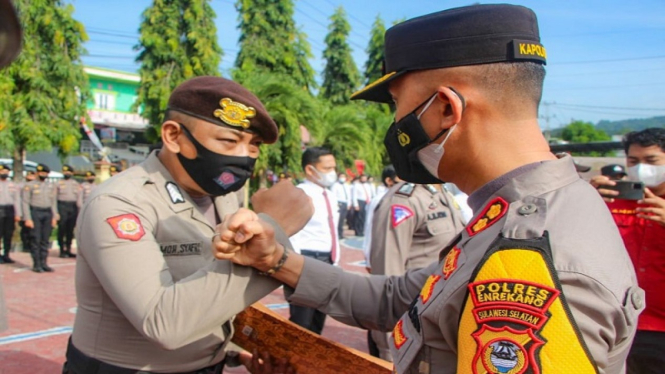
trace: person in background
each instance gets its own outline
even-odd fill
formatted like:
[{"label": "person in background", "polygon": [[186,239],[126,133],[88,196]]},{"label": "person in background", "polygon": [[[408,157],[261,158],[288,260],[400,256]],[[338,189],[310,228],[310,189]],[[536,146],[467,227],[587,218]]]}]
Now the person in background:
[{"label": "person in background", "polygon": [[96,174],[92,171],[86,171],[84,174],[84,181],[81,185],[81,192],[79,195],[79,199],[77,204],[78,209],[80,209],[97,186],[95,182],[96,180]]},{"label": "person in background", "polygon": [[56,184],[52,183],[47,180],[50,169],[46,164],[38,164],[37,169],[37,173],[38,179],[28,183],[23,187],[21,199],[22,201],[22,209],[25,221],[25,226],[31,229],[31,251],[33,262],[33,266],[32,270],[37,273],[54,271],[47,263],[48,255],[50,247],[50,236],[59,219],[56,200],[57,190]]},{"label": "person in background", "polygon": [[[382,172],[382,179],[384,188],[380,190],[377,189],[377,194],[372,199],[367,209],[364,231],[365,235],[363,241],[363,251],[365,255],[366,267],[367,271],[370,272],[371,265],[370,254],[374,213],[377,207],[384,196],[392,186],[401,181],[397,175],[393,165],[387,165]],[[382,241],[383,237],[378,239]]]},{"label": "person in background", "polygon": [[340,239],[344,238],[344,225],[348,210],[351,205],[351,192],[350,185],[347,184],[347,177],[345,173],[339,173],[337,181],[331,188],[337,200],[338,204],[339,218],[337,223],[338,237]]},{"label": "person in background", "polygon": [[[328,149],[320,147],[313,147],[305,150],[302,156],[301,164],[306,179],[297,186],[309,196],[314,206],[314,214],[302,230],[289,238],[296,252],[307,257],[330,264],[336,265],[339,261],[340,253],[338,233],[336,224],[339,220],[337,197],[328,189],[337,182],[336,164],[335,157]],[[325,323],[326,315],[312,308],[290,305],[290,321],[317,334],[321,334]]]},{"label": "person in background", "polygon": [[[19,224],[20,228],[20,235],[22,246],[23,252],[31,252],[32,248],[32,240],[33,236],[32,231],[33,229],[26,226],[25,223],[25,218],[26,214],[23,208],[22,200],[19,206],[19,213],[21,218]],[[20,184],[20,191],[23,191],[24,187],[29,183],[33,181],[37,178],[36,172],[32,170],[25,172],[25,179]]]},{"label": "person in background", "polygon": [[[618,228],[636,272],[638,283],[645,292],[645,300],[639,299],[632,300],[633,303],[646,304],[646,308],[639,317],[636,336],[628,356],[627,365],[629,374],[649,374],[662,373],[665,366],[665,294],[663,290],[665,286],[665,128],[650,128],[640,131],[630,132],[624,136],[623,141],[626,157],[627,173],[614,165],[604,168],[603,175],[594,176],[590,182],[605,199]],[[643,182],[646,187],[644,199],[638,201],[613,198],[619,192],[603,188],[614,184],[625,176],[630,180]]]},{"label": "person in background", "polygon": [[354,217],[353,222],[355,234],[357,236],[364,236],[364,230],[367,207],[371,201],[372,194],[371,189],[367,181],[367,177],[365,174],[361,174],[358,178],[352,185],[352,203],[354,211]]},{"label": "person in background", "polygon": [[20,221],[20,187],[9,178],[10,167],[6,165],[0,164],[0,240],[3,247],[3,252],[0,256],[0,264],[5,263],[10,264],[15,262],[10,257],[12,246],[12,239],[15,229],[16,222]]},{"label": "person in background", "polygon": [[110,176],[112,177],[123,171],[121,166],[115,164],[110,166],[109,171]]},{"label": "person in background", "polygon": [[70,165],[63,165],[62,170],[65,179],[57,182],[56,191],[58,210],[60,217],[58,221],[58,230],[57,237],[60,253],[59,258],[74,258],[77,256],[71,252],[71,248],[74,236],[74,230],[79,211],[82,189],[81,185],[73,178],[74,170]]}]

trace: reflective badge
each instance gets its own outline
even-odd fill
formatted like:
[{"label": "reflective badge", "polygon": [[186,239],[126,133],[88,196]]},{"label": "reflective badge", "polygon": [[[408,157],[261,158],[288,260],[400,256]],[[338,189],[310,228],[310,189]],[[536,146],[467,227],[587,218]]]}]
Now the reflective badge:
[{"label": "reflective badge", "polygon": [[466,227],[466,229],[470,237],[490,227],[502,217],[507,211],[509,205],[502,197],[497,197],[486,206],[480,215]]},{"label": "reflective badge", "polygon": [[186,201],[185,200],[179,188],[175,183],[171,182],[167,182],[166,185],[166,189],[168,193],[173,204],[183,203]]},{"label": "reflective badge", "polygon": [[392,227],[394,228],[408,219],[414,215],[413,211],[411,211],[408,207],[400,205],[392,205],[391,207]]},{"label": "reflective badge", "polygon": [[420,297],[422,301],[423,304],[426,304],[432,296],[434,287],[441,278],[441,276],[437,275],[430,275],[427,280],[420,293]]},{"label": "reflective badge", "polygon": [[475,277],[468,286],[468,296],[460,319],[458,347],[459,356],[457,374],[537,373],[597,373],[595,365],[588,351],[562,294],[556,273],[551,263],[549,253],[538,248],[534,249],[508,246],[518,241],[505,240],[495,246],[499,250],[491,250],[475,270]]},{"label": "reflective badge", "polygon": [[106,220],[112,228],[118,238],[134,241],[140,240],[145,234],[145,232],[138,217],[133,214],[124,214],[119,216],[111,217]]},{"label": "reflective badge", "polygon": [[447,255],[446,255],[442,271],[444,275],[444,280],[447,280],[450,276],[457,268],[457,264],[458,260],[461,250],[457,247],[453,247]]},{"label": "reflective badge", "polygon": [[406,343],[408,339],[405,335],[403,329],[403,322],[401,319],[394,327],[392,335],[394,344],[397,349],[399,349]]}]

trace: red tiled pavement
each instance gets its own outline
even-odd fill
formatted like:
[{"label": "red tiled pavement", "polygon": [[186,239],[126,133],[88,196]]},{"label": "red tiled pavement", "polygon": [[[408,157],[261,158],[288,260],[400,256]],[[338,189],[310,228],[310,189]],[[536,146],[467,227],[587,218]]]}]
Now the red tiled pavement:
[{"label": "red tiled pavement", "polygon": [[[55,273],[35,273],[30,270],[31,260],[29,253],[14,252],[11,257],[18,262],[10,265],[6,264],[0,265],[0,280],[5,299],[4,305],[0,305],[0,312],[6,311],[8,329],[0,332],[0,374],[56,374],[61,372],[67,340],[70,334],[70,329],[73,324],[76,301],[74,286],[74,277],[75,261],[71,259],[61,259],[57,257],[57,250],[52,250],[48,263],[55,269]],[[328,318],[323,332],[323,336],[365,352],[367,351],[365,330],[347,326]],[[363,260],[363,252],[343,246],[341,262],[343,268],[352,271],[365,272],[364,267],[350,264]],[[261,301],[265,304],[285,304],[282,290],[278,289]],[[28,334],[41,332],[40,336],[31,336],[29,340],[15,341],[23,334]],[[288,308],[276,309],[279,314],[288,317]],[[246,373],[241,369],[231,369],[224,371],[230,373]],[[52,335],[46,335],[50,329]]]}]

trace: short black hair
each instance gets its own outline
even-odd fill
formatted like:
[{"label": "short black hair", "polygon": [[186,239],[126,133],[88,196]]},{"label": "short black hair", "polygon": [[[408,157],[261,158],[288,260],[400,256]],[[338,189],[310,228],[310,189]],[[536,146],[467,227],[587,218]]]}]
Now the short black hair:
[{"label": "short black hair", "polygon": [[665,128],[648,128],[643,130],[630,132],[625,135],[623,139],[623,144],[625,152],[627,153],[631,145],[636,144],[642,147],[658,146],[661,150],[665,152]]},{"label": "short black hair", "polygon": [[387,186],[386,181],[385,183],[386,178],[390,178],[393,182],[397,176],[395,169],[393,165],[388,165],[383,169],[382,174],[382,182]]},{"label": "short black hair", "polygon": [[302,153],[301,166],[304,171],[307,165],[313,165],[319,162],[320,157],[328,155],[332,155],[332,153],[329,149],[322,147],[312,147],[307,149]]}]

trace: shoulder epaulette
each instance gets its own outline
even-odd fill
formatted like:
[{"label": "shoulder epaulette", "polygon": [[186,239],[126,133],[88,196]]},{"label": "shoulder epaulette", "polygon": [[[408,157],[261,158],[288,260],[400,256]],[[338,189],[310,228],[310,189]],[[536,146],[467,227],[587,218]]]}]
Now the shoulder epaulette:
[{"label": "shoulder epaulette", "polygon": [[406,196],[409,197],[412,195],[415,188],[415,184],[410,183],[406,183],[400,187],[396,193],[398,195]]}]

